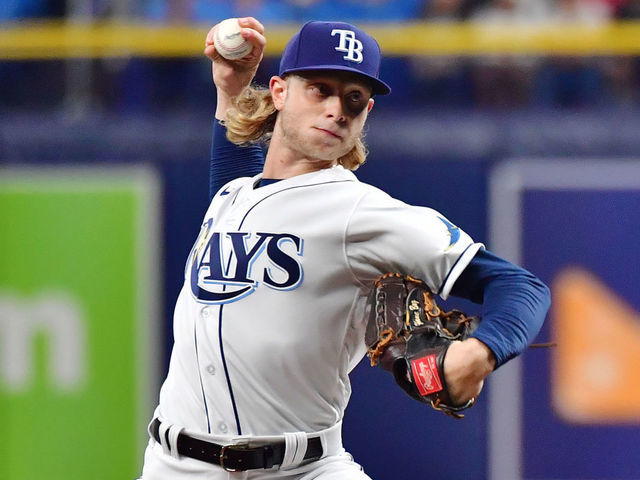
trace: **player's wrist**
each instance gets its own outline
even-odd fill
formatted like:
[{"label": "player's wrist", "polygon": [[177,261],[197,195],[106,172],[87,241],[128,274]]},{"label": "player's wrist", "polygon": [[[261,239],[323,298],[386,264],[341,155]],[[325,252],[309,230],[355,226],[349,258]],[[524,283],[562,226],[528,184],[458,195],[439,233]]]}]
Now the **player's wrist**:
[{"label": "player's wrist", "polygon": [[472,337],[462,341],[467,349],[474,364],[483,375],[484,378],[491,373],[495,368],[496,364],[496,358],[491,349],[484,343],[476,338]]},{"label": "player's wrist", "polygon": [[216,107],[215,116],[216,120],[222,121],[222,122],[226,121],[226,114],[231,105],[230,103],[222,102],[224,103],[218,102],[217,106]]},{"label": "player's wrist", "polygon": [[233,100],[234,96],[224,92],[218,90],[216,105],[215,118],[219,120],[226,121],[226,115],[228,110],[233,107]]}]

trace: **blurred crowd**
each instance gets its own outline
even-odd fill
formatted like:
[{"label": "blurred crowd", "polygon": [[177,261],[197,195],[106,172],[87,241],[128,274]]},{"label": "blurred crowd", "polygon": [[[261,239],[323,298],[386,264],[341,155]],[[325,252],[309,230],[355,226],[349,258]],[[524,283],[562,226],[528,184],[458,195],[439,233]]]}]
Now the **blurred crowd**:
[{"label": "blurred crowd", "polygon": [[129,0],[3,0],[0,4],[0,20],[9,20],[35,18],[58,18],[80,12],[95,19],[121,15],[164,21],[189,21],[204,22],[236,16],[254,16],[266,23],[300,22],[310,19],[343,19],[347,21],[373,22],[380,21],[407,21],[419,19],[427,19],[436,21],[461,20],[496,22],[576,21],[595,23],[613,19],[636,18],[640,15],[640,0],[142,0],[134,2]]},{"label": "blurred crowd", "polygon": [[[86,17],[97,19],[126,17],[159,22],[195,22],[213,24],[223,18],[252,15],[267,24],[298,23],[310,19],[339,19],[357,23],[368,22],[426,20],[434,22],[464,21],[498,25],[503,24],[571,22],[593,25],[619,20],[640,19],[640,0],[139,0],[1,0],[0,19]],[[454,56],[425,56],[393,57],[384,61],[382,74],[394,87],[394,106],[450,106],[458,108],[490,107],[507,108],[533,107],[570,108],[609,106],[640,106],[640,59],[632,56],[586,57],[549,57],[526,55],[483,55],[474,57]],[[202,106],[201,95],[210,95],[211,83],[200,59],[128,59],[124,60],[92,60],[92,102],[100,108],[134,109],[156,107]],[[55,106],[54,91],[63,96],[68,79],[63,61],[44,66],[25,63],[8,69],[0,67],[0,107],[16,107],[40,99],[40,106]],[[50,90],[38,93],[38,81],[30,82],[35,70],[49,79]],[[277,68],[272,59],[266,59],[263,71],[266,80]]]}]

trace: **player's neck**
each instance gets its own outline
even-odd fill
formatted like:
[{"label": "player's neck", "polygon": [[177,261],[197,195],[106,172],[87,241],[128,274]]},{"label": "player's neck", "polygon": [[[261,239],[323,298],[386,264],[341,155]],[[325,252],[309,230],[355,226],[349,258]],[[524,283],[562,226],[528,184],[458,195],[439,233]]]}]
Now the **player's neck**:
[{"label": "player's neck", "polygon": [[275,137],[271,140],[265,160],[263,171],[263,178],[281,179],[288,178],[329,168],[336,165],[336,161],[323,160],[308,158],[293,150],[287,147]]}]

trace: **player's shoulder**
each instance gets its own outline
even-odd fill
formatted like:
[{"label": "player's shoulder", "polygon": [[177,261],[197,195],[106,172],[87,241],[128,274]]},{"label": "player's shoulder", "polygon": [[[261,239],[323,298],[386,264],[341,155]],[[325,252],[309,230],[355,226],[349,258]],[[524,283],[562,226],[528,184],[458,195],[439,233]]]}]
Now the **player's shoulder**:
[{"label": "player's shoulder", "polygon": [[354,206],[354,212],[361,210],[397,208],[413,208],[412,206],[400,200],[395,198],[385,191],[378,187],[359,180],[353,172],[338,165],[332,168],[321,171],[312,177],[314,183],[326,185],[334,189],[332,196],[339,197],[339,201],[350,200]]},{"label": "player's shoulder", "polygon": [[365,183],[361,183],[361,195],[353,215],[360,213],[370,214],[375,212],[382,215],[389,215],[395,219],[404,219],[408,221],[415,221],[416,218],[420,218],[420,221],[432,220],[436,220],[443,215],[429,206],[410,203],[395,197],[378,187]]},{"label": "player's shoulder", "polygon": [[359,182],[359,189],[361,196],[360,203],[359,201],[360,207],[383,206],[411,206],[398,199],[390,195],[390,194],[378,187],[364,182]]},{"label": "player's shoulder", "polygon": [[436,221],[443,215],[433,208],[423,205],[414,205],[395,197],[378,187],[359,180],[353,172],[338,165],[333,167],[297,177],[294,181],[295,185],[321,185],[331,188],[331,198],[336,202],[343,202],[345,206],[350,202],[353,206],[351,216],[355,217],[361,214],[377,213],[382,215],[387,214],[396,217],[401,214],[407,213],[406,219],[417,218]]}]

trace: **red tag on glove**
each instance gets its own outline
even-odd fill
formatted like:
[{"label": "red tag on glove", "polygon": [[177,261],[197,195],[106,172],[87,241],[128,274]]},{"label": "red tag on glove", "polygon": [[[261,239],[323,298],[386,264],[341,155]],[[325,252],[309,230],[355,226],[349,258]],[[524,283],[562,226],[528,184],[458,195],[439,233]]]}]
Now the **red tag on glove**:
[{"label": "red tag on glove", "polygon": [[438,373],[435,354],[432,354],[412,361],[411,364],[414,380],[421,395],[424,396],[443,390],[442,383]]}]

